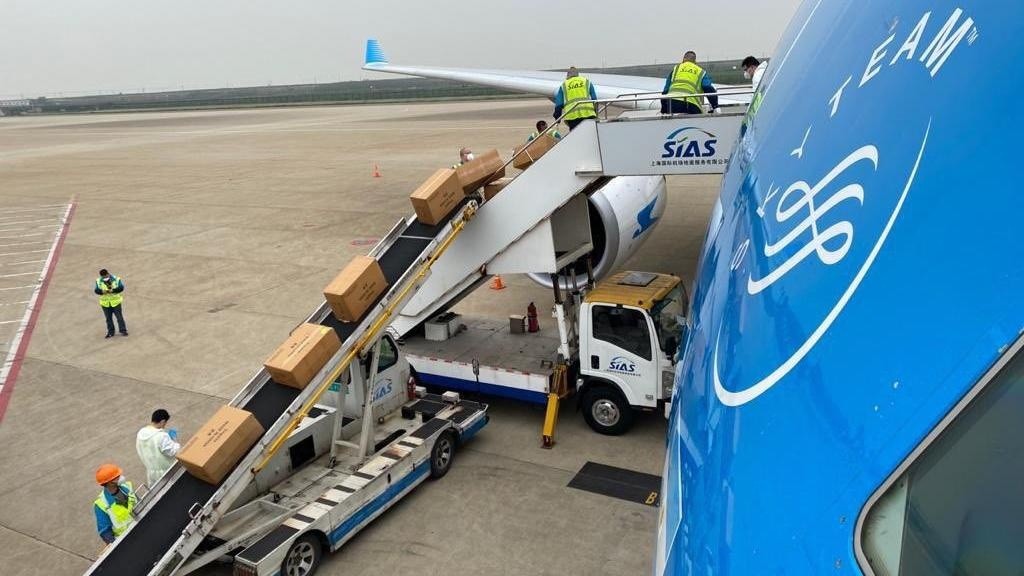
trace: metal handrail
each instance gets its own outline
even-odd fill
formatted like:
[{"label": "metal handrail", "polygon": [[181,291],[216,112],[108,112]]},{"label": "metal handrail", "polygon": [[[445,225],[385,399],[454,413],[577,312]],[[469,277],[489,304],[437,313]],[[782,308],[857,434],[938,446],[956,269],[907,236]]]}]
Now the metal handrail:
[{"label": "metal handrail", "polygon": [[[675,92],[665,93],[653,92],[642,92],[619,95],[613,98],[578,100],[571,103],[556,120],[537,136],[536,140],[554,130],[559,124],[563,122],[564,118],[579,106],[585,104],[594,104],[596,113],[599,106],[603,105],[602,110],[606,113],[605,120],[607,122],[607,110],[610,105],[625,102],[641,102],[684,97],[703,97],[723,94],[722,92],[700,93],[693,94]],[[513,163],[516,158],[527,150],[529,143],[515,152],[501,167],[502,171]],[[724,94],[731,95],[754,94],[754,89],[742,89],[744,90],[725,92]]]}]

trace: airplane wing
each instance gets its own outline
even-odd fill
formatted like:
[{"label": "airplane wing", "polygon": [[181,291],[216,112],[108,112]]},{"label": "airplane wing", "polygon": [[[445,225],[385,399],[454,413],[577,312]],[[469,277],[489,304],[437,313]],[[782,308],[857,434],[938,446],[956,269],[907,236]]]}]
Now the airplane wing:
[{"label": "airplane wing", "polygon": [[[366,45],[364,70],[450,80],[534,94],[553,99],[565,78],[564,72],[554,71],[458,68],[398,65],[389,63],[377,39],[368,39]],[[608,74],[586,73],[586,77],[593,83],[598,99],[608,99],[641,93],[660,93],[664,86],[664,78]],[[718,91],[720,105],[750,104],[750,87],[715,84]],[[658,107],[660,103],[656,100],[649,103],[640,103],[641,108]],[[729,92],[746,91],[748,94],[733,94]]]}]

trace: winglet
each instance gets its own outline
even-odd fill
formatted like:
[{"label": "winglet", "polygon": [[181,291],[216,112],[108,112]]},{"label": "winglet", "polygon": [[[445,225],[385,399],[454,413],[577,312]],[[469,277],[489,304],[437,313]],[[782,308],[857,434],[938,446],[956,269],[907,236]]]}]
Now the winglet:
[{"label": "winglet", "polygon": [[377,64],[387,64],[388,61],[382,49],[378,40],[372,38],[367,40],[364,61],[364,66],[369,66]]}]

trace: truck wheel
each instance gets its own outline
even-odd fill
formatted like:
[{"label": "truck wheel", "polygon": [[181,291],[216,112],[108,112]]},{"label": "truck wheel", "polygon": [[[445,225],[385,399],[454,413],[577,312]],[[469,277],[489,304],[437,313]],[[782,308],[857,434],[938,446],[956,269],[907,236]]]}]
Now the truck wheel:
[{"label": "truck wheel", "polygon": [[430,462],[431,468],[431,477],[435,479],[440,478],[447,474],[454,460],[456,444],[454,433],[450,430],[442,433],[435,443],[431,451],[431,458]]},{"label": "truck wheel", "polygon": [[583,398],[583,416],[590,427],[596,432],[606,435],[620,435],[624,433],[632,426],[634,418],[634,412],[629,404],[620,392],[608,386],[597,386],[587,390]]},{"label": "truck wheel", "polygon": [[320,540],[314,534],[305,534],[295,541],[289,550],[281,567],[281,576],[311,576],[317,569],[322,557],[322,548]]}]

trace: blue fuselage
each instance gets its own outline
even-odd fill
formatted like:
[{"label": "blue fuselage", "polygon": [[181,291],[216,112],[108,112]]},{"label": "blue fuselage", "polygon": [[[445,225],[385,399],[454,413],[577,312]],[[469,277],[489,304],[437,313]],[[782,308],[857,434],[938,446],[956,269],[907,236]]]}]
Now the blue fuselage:
[{"label": "blue fuselage", "polygon": [[771,62],[748,116],[745,134],[733,152],[703,249],[677,375],[668,442],[657,561],[659,575],[847,574],[867,571],[857,545],[858,521],[873,496],[995,363],[1024,327],[1024,243],[1019,239],[1024,199],[1019,183],[1021,126],[1019,59],[1024,47],[1024,5],[1018,2],[868,1],[809,0],[798,10]]}]

